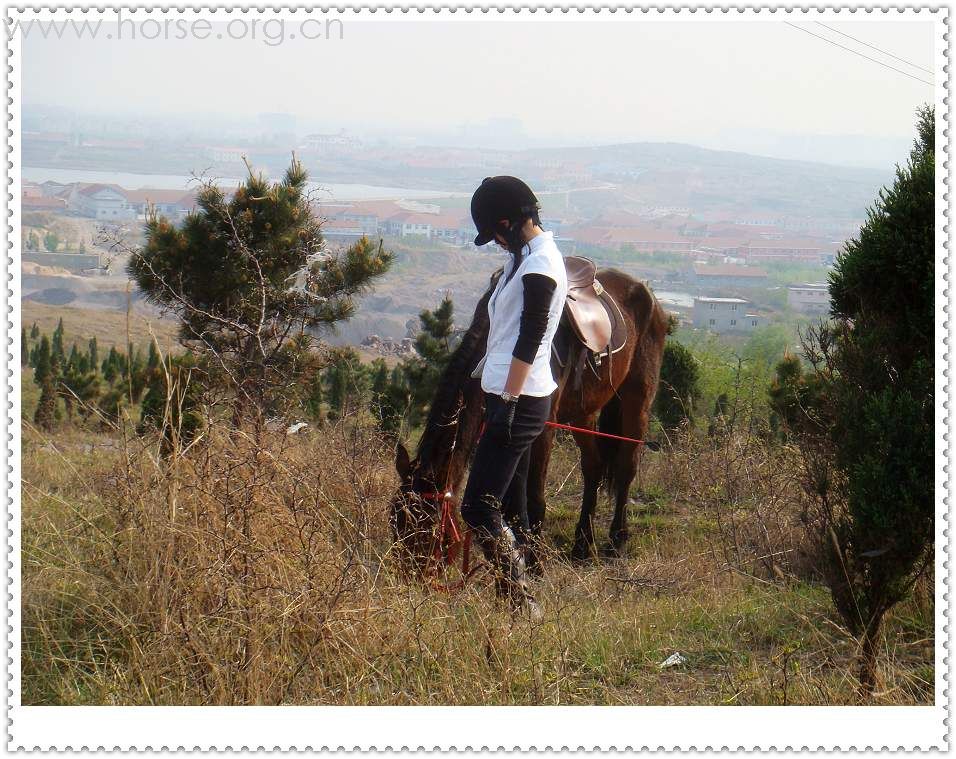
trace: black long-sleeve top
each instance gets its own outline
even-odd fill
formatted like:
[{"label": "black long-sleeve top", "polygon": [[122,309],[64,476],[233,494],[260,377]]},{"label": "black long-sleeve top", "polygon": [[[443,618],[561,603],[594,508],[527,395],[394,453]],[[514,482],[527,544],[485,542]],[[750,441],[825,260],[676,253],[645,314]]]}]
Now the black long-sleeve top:
[{"label": "black long-sleeve top", "polygon": [[530,273],[522,276],[523,294],[523,303],[518,336],[512,356],[531,365],[540,346],[547,327],[551,304],[556,288],[556,282],[545,274]]}]

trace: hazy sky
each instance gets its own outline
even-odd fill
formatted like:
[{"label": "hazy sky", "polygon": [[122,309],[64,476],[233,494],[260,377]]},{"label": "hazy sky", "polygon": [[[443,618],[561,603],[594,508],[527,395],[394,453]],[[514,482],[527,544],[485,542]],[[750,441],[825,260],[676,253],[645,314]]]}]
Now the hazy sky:
[{"label": "hazy sky", "polygon": [[[380,132],[426,130],[436,132],[495,118],[519,118],[529,136],[548,140],[587,141],[666,140],[733,148],[746,134],[813,135],[855,135],[911,141],[915,107],[934,98],[933,88],[831,45],[776,19],[756,22],[715,20],[671,21],[619,14],[608,20],[490,20],[484,16],[467,20],[343,21],[343,39],[292,40],[302,18],[285,20],[282,45],[269,44],[263,39],[215,39],[225,28],[217,25],[207,40],[103,40],[78,40],[67,34],[60,40],[45,40],[33,33],[24,43],[24,102],[132,113],[215,113],[253,116],[264,111],[286,112],[333,127],[368,127]],[[828,21],[824,23],[927,69],[935,67],[933,21],[878,18]],[[786,19],[931,82],[933,76],[881,55],[797,15]],[[273,42],[280,31],[275,24],[266,32]]]}]

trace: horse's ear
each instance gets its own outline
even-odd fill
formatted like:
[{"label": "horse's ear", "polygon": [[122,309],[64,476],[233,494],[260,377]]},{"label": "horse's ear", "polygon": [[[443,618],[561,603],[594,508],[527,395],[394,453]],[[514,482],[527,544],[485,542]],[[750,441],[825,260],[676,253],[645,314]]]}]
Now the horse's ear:
[{"label": "horse's ear", "polygon": [[411,467],[410,458],[409,454],[403,443],[400,442],[397,444],[395,465],[398,475],[403,481],[408,479]]}]

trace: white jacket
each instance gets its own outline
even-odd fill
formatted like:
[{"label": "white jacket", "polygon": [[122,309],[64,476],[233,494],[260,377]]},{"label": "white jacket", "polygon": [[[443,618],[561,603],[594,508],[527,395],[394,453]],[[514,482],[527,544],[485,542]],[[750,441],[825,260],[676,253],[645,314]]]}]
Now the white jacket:
[{"label": "white jacket", "polygon": [[544,232],[532,238],[525,246],[519,268],[509,280],[509,275],[514,265],[514,256],[510,257],[488,302],[490,324],[486,354],[479,367],[481,374],[481,387],[486,392],[500,394],[504,389],[520,327],[520,319],[523,308],[523,275],[531,273],[543,274],[554,280],[556,284],[550,307],[547,326],[521,394],[536,397],[549,396],[557,387],[550,369],[551,344],[561,318],[568,290],[565,266],[562,256],[554,242],[552,232]]}]

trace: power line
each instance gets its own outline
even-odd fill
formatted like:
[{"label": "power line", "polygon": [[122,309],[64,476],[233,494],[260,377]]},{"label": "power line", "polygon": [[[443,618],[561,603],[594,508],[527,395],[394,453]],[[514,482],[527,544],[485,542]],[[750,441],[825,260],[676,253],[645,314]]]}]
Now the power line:
[{"label": "power line", "polygon": [[894,67],[876,59],[826,38],[811,31],[787,21],[784,21],[785,24],[856,55],[915,80],[933,87],[933,83],[922,79],[907,72]]},{"label": "power line", "polygon": [[839,30],[822,23],[817,20],[815,23],[827,29],[850,39],[856,42],[879,52],[889,57],[932,75],[934,75],[934,71],[926,68],[895,55],[874,45],[868,43]]}]

